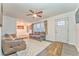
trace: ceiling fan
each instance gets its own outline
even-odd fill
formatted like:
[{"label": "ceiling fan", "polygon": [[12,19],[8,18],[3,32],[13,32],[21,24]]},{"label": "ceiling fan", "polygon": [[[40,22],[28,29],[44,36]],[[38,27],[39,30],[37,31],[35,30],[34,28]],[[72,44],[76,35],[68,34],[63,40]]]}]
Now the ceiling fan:
[{"label": "ceiling fan", "polygon": [[27,16],[31,16],[35,18],[38,17],[42,17],[42,15],[43,11],[40,11],[36,12],[32,10],[28,10],[30,11],[30,13],[25,15]]}]

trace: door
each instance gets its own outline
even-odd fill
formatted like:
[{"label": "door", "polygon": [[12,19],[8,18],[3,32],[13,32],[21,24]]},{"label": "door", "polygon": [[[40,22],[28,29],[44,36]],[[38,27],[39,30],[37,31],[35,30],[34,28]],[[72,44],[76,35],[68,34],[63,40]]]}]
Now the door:
[{"label": "door", "polygon": [[70,38],[68,38],[69,34],[68,36],[69,32],[68,34],[69,29],[68,22],[68,18],[60,18],[62,19],[57,19],[55,20],[56,24],[55,22],[56,26],[56,29],[55,27],[56,33],[55,31],[56,37],[55,35],[56,41],[65,42],[63,43],[68,43],[68,39]]}]

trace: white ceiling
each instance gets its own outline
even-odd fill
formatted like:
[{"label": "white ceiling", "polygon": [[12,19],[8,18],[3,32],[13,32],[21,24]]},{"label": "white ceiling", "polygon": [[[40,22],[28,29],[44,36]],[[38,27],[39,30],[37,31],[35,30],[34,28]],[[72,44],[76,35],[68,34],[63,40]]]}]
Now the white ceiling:
[{"label": "white ceiling", "polygon": [[[4,14],[4,15],[13,17],[20,18],[24,19],[26,21],[33,22],[34,20],[32,19],[35,19],[30,16],[29,17],[25,15],[25,11],[28,15],[29,11],[28,12],[29,9],[36,10],[41,10],[45,13],[43,13],[43,18],[46,18],[49,17],[57,15],[63,13],[75,10],[78,6],[79,4],[75,3],[7,3],[3,4],[3,6],[4,10],[3,8],[4,12],[3,10]],[[35,21],[42,19],[42,18],[36,18]]]}]

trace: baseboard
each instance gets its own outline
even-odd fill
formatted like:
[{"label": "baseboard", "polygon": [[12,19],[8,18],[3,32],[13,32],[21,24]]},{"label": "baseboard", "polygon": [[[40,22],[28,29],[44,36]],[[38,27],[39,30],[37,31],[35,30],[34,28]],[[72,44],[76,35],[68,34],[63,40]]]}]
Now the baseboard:
[{"label": "baseboard", "polygon": [[46,41],[51,42],[53,41],[47,40],[43,40]]}]

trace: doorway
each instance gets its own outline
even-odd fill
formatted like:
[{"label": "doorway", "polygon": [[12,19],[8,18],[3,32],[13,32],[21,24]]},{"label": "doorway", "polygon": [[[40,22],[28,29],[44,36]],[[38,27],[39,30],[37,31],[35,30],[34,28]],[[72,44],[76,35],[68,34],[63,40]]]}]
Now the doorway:
[{"label": "doorway", "polygon": [[68,17],[64,17],[66,18],[56,19],[55,22],[55,35],[56,41],[67,43],[68,43],[69,39],[69,24]]}]

